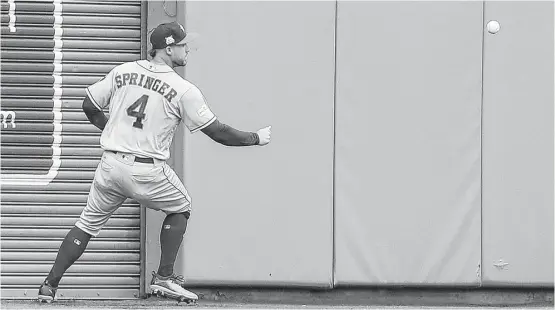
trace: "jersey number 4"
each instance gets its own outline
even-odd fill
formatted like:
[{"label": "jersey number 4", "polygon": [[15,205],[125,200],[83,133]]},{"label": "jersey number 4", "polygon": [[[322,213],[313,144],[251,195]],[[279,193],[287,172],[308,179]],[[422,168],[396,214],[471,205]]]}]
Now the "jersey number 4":
[{"label": "jersey number 4", "polygon": [[134,102],[127,110],[127,114],[132,117],[136,118],[135,122],[133,123],[133,127],[135,127],[141,129],[143,128],[143,124],[142,121],[145,117],[146,116],[144,112],[148,101],[149,97],[148,95],[142,95],[139,99]]}]

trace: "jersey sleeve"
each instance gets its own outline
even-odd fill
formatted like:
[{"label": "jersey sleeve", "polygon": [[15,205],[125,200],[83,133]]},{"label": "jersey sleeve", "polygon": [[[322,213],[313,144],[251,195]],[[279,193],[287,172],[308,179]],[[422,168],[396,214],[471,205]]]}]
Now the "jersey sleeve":
[{"label": "jersey sleeve", "polygon": [[108,106],[113,92],[114,80],[114,75],[115,67],[108,74],[98,81],[92,85],[86,88],[86,93],[96,107],[101,110]]},{"label": "jersey sleeve", "polygon": [[208,126],[217,119],[216,117],[208,106],[202,93],[196,86],[193,86],[185,92],[179,101],[179,105],[180,115],[190,132],[194,133]]}]

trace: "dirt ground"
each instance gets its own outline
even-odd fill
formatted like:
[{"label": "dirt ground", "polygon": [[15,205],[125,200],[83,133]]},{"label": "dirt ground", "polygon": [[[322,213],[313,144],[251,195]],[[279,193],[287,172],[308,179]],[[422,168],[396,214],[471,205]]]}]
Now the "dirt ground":
[{"label": "dirt ground", "polygon": [[310,305],[288,304],[263,304],[237,303],[206,301],[201,301],[196,305],[179,304],[173,301],[167,300],[148,299],[142,300],[106,301],[86,300],[70,301],[64,300],[49,304],[44,303],[40,304],[36,301],[24,300],[1,300],[1,309],[73,309],[77,310],[84,309],[302,309],[383,309],[387,310],[392,309],[414,310],[419,309],[434,309],[459,310],[482,309],[492,310],[533,309],[553,309],[553,306],[545,305],[546,306],[512,307],[482,307],[478,306],[458,307],[452,307],[438,306],[434,307],[418,306],[390,306],[368,305]]},{"label": "dirt ground", "polygon": [[143,299],[119,300],[80,300],[64,299],[58,300],[51,304],[40,303],[36,300],[17,300],[4,299],[0,300],[0,309],[157,309],[180,309],[184,308],[197,309],[407,309],[448,309],[452,310],[467,309],[543,309],[554,309],[553,290],[439,290],[410,290],[358,289],[323,291],[319,291],[256,289],[247,290],[241,289],[197,289],[200,298],[197,304],[191,305],[164,298],[153,296]]}]

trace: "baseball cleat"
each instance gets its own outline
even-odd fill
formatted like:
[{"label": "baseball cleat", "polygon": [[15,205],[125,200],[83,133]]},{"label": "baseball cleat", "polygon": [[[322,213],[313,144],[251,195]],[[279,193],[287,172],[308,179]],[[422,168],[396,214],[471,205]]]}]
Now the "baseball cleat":
[{"label": "baseball cleat", "polygon": [[49,304],[53,302],[55,300],[56,294],[58,287],[54,287],[52,286],[45,280],[39,289],[38,298],[39,303],[45,302]]},{"label": "baseball cleat", "polygon": [[185,302],[188,304],[192,303],[196,303],[198,299],[197,295],[183,288],[182,286],[184,282],[182,277],[173,275],[168,277],[160,277],[157,273],[153,272],[153,277],[150,286],[153,295],[160,297],[164,297],[174,299],[180,302]]}]

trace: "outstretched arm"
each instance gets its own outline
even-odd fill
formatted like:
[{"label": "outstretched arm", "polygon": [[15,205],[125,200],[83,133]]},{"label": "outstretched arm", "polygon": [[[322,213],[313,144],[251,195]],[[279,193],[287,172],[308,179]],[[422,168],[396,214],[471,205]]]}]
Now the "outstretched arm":
[{"label": "outstretched arm", "polygon": [[245,132],[235,129],[228,125],[219,122],[215,115],[207,105],[203,95],[197,87],[193,85],[182,96],[178,103],[180,115],[191,132],[201,131],[217,143],[228,146],[247,146],[258,145],[262,146],[270,143],[271,126],[259,130],[255,133],[251,132]]},{"label": "outstretched arm", "polygon": [[228,125],[224,124],[220,122],[217,119],[208,126],[201,130],[204,133],[213,140],[221,144],[228,146],[247,146],[258,145],[260,141],[257,133],[249,132],[245,132],[235,129]]},{"label": "outstretched arm", "polygon": [[87,95],[83,101],[82,108],[88,119],[92,124],[101,130],[103,130],[105,127],[108,120],[104,112],[103,111],[98,109],[90,99]]}]

